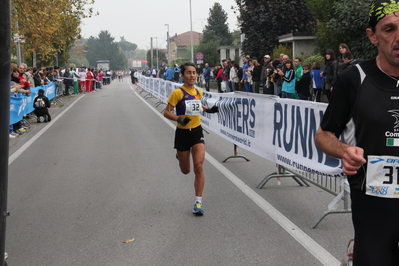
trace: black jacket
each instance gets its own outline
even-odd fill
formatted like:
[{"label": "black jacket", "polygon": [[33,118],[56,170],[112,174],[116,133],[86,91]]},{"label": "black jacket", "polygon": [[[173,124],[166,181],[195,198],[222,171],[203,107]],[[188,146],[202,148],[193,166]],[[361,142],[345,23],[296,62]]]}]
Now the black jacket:
[{"label": "black jacket", "polygon": [[260,82],[261,80],[261,76],[262,68],[259,64],[259,66],[254,66],[252,73],[252,78],[253,82]]},{"label": "black jacket", "polygon": [[310,72],[303,74],[300,79],[297,80],[295,88],[298,94],[304,95],[308,97],[310,96],[310,89],[311,79]]},{"label": "black jacket", "polygon": [[40,76],[38,74],[34,74],[33,77],[35,87],[41,86],[42,84]]},{"label": "black jacket", "polygon": [[70,72],[65,71],[65,72],[63,76],[65,78],[67,78],[63,81],[65,85],[68,89],[69,86],[73,86],[73,78]]},{"label": "black jacket", "polygon": [[[42,116],[47,114],[48,112],[48,107],[49,109],[51,105],[50,102],[46,96],[42,96],[38,95],[40,96],[35,97],[33,104],[34,110],[35,115],[38,116]],[[39,98],[41,98],[45,103],[45,107],[38,108],[36,107],[36,103]]]},{"label": "black jacket", "polygon": [[337,62],[335,59],[334,61],[330,60],[328,61],[327,61],[323,72],[325,77],[325,81],[326,83],[334,85],[336,81],[337,77]]}]

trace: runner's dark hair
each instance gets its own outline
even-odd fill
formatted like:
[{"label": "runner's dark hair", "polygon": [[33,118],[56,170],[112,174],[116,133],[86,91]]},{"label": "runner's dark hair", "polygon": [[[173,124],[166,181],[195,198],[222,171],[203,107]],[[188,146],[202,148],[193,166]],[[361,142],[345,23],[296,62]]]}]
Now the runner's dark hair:
[{"label": "runner's dark hair", "polygon": [[184,76],[184,73],[187,67],[191,66],[195,68],[196,68],[195,64],[191,62],[187,62],[185,63],[180,66],[182,76],[183,74]]}]

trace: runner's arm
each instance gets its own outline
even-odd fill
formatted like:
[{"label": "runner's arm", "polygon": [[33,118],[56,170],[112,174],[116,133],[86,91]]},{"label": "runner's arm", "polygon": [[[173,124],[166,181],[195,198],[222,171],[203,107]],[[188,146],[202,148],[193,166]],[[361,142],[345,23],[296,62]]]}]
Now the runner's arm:
[{"label": "runner's arm", "polygon": [[173,121],[177,121],[178,117],[178,116],[173,113],[172,111],[174,108],[174,106],[169,103],[168,103],[164,111],[164,117],[165,117]]},{"label": "runner's arm", "polygon": [[356,174],[358,169],[366,162],[363,155],[365,151],[361,148],[356,146],[352,146],[344,143],[339,140],[333,133],[329,131],[325,131],[319,128],[315,136],[315,142],[318,147],[329,156],[342,159],[343,172],[348,175],[352,175]]}]

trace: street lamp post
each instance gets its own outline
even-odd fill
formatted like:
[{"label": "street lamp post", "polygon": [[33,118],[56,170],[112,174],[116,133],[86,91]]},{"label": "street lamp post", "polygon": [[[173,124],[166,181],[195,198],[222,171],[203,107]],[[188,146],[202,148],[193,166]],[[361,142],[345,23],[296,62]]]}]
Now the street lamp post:
[{"label": "street lamp post", "polygon": [[151,71],[153,68],[153,40],[152,39],[154,38],[151,37]]},{"label": "street lamp post", "polygon": [[193,45],[193,38],[192,23],[192,15],[191,0],[189,1],[190,3],[190,29],[191,45],[191,60],[194,64],[194,60]]},{"label": "street lamp post", "polygon": [[[17,62],[19,66],[22,62],[21,55],[21,43],[22,43],[26,42],[23,40],[24,36],[17,33],[15,33],[13,37],[15,43],[16,43],[17,61]],[[16,27],[18,30],[18,22],[16,22]]]},{"label": "street lamp post", "polygon": [[156,68],[159,69],[159,64],[158,59],[159,61],[159,56],[158,52],[159,50],[157,44],[157,37],[153,37],[156,38],[156,52],[157,58],[156,62],[157,62]]},{"label": "street lamp post", "polygon": [[167,25],[167,39],[168,55],[168,64],[170,67],[171,61],[171,50],[170,46],[169,33],[169,24],[165,24],[166,27]]}]

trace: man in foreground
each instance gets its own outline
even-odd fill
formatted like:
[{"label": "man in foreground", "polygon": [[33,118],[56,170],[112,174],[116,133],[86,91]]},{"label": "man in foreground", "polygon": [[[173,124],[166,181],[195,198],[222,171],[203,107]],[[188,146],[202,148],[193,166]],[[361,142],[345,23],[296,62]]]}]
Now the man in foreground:
[{"label": "man in foreground", "polygon": [[[399,251],[398,247],[399,237],[399,170],[399,52],[399,1],[376,0],[370,7],[369,18],[369,27],[366,31],[370,41],[378,48],[378,55],[375,59],[369,60],[345,70],[339,77],[334,89],[331,101],[325,113],[319,129],[316,134],[315,141],[319,148],[329,155],[333,157],[342,159],[343,172],[348,175],[351,190],[352,210],[352,218],[355,232],[354,265],[368,266],[383,265],[399,265]],[[344,143],[338,139],[349,121],[354,121],[353,139]]]}]

